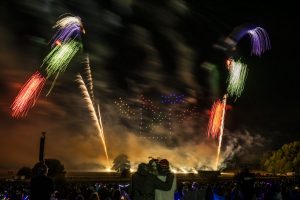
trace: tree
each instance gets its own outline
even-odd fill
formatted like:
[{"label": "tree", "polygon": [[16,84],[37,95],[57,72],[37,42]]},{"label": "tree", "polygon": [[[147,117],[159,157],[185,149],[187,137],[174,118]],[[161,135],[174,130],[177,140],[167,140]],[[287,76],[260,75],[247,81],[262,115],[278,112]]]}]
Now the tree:
[{"label": "tree", "polygon": [[[51,177],[64,177],[65,173],[66,173],[64,167],[59,160],[55,159],[45,159],[45,164],[47,165],[48,169],[48,176]],[[37,169],[39,165],[39,163],[36,163],[32,170],[34,176],[35,175],[37,174]]]},{"label": "tree", "polygon": [[18,176],[25,176],[26,180],[27,179],[31,178],[32,172],[31,168],[27,167],[23,166],[25,167],[20,168],[18,172],[17,173]]},{"label": "tree", "polygon": [[130,167],[130,161],[128,160],[128,156],[124,154],[121,154],[119,155],[114,159],[112,169],[118,171],[116,172],[122,173],[123,176],[127,175],[129,173],[131,165]]},{"label": "tree", "polygon": [[264,160],[263,165],[266,170],[267,171],[275,174],[280,173],[293,172],[300,173],[300,141],[296,141],[291,143],[283,145],[279,150],[273,152],[269,157]]}]

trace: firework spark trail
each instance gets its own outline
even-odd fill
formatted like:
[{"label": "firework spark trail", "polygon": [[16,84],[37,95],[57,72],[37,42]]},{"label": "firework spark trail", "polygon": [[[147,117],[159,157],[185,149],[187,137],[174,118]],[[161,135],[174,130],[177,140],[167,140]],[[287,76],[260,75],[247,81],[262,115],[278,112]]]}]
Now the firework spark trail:
[{"label": "firework spark trail", "polygon": [[54,35],[50,41],[51,43],[52,41],[52,47],[55,46],[56,41],[59,41],[65,43],[72,39],[76,38],[81,36],[81,33],[85,33],[85,31],[83,28],[83,27],[80,17],[68,16],[57,21],[53,28],[57,28],[58,30]]},{"label": "firework spark trail", "polygon": [[50,53],[44,58],[42,66],[45,64],[47,64],[46,70],[47,74],[47,78],[55,74],[55,75],[63,73],[66,69],[68,65],[76,53],[82,48],[82,44],[73,40],[61,45],[57,45],[56,47],[52,49]]},{"label": "firework spark trail", "polygon": [[271,49],[270,41],[267,33],[264,29],[260,27],[255,27],[257,28],[249,30],[246,32],[250,35],[251,39],[252,49],[251,53],[255,55],[259,56],[266,51],[270,49]]},{"label": "firework spark trail", "polygon": [[104,148],[107,160],[107,166],[110,170],[110,167],[109,162],[107,149],[105,141],[105,137],[103,129],[101,114],[100,110],[100,106],[101,105],[97,104],[98,112],[98,121],[101,132],[101,138]]},{"label": "firework spark trail", "polygon": [[214,138],[218,138],[220,134],[220,129],[222,125],[223,116],[224,104],[219,100],[217,100],[213,105],[211,111],[210,118],[208,126],[208,130],[207,133],[208,137]]},{"label": "firework spark trail", "polygon": [[82,93],[84,101],[85,101],[88,109],[90,113],[91,118],[94,123],[95,127],[96,125],[97,130],[102,142],[106,157],[107,161],[107,167],[109,167],[109,159],[106,146],[103,130],[101,119],[100,110],[99,105],[98,108],[99,119],[98,117],[94,106],[85,83],[81,75],[77,75],[76,81],[79,83],[79,87]]},{"label": "firework spark trail", "polygon": [[80,18],[75,16],[76,17],[72,16],[68,16],[66,17],[65,17],[57,21],[55,25],[54,24],[53,28],[57,28],[62,29],[74,24],[76,24],[81,27],[82,27],[82,23]]},{"label": "firework spark trail", "polygon": [[89,89],[89,92],[94,103],[94,97],[93,86],[93,82],[91,70],[90,64],[89,55],[87,54],[84,59],[85,69],[87,80],[87,85]]},{"label": "firework spark trail", "polygon": [[245,82],[248,72],[247,65],[242,63],[239,61],[235,62],[234,60],[231,60],[229,66],[228,65],[229,72],[229,76],[227,80],[228,84],[227,89],[229,96],[233,96],[240,97],[244,88]]},{"label": "firework spark trail", "polygon": [[68,65],[77,52],[81,49],[82,49],[82,44],[79,42],[74,41],[70,41],[65,44],[55,46],[51,51],[44,59],[42,65],[47,64],[46,70],[47,74],[47,78],[48,78],[53,75],[55,75],[55,78],[47,94],[47,96],[48,96],[53,88],[58,77],[58,76],[66,70]]},{"label": "firework spark trail", "polygon": [[251,40],[251,54],[254,55],[252,54],[259,56],[266,51],[270,49],[271,49],[271,44],[267,33],[263,28],[254,26],[254,25],[245,24],[240,26],[235,27],[229,35],[229,36],[225,38],[220,42],[222,43],[215,44],[214,47],[225,51],[229,49],[234,50],[236,47],[238,43],[244,36],[248,34],[250,36]]},{"label": "firework spark trail", "polygon": [[13,117],[17,118],[26,116],[30,108],[32,108],[35,104],[36,100],[37,100],[46,80],[46,78],[42,76],[39,72],[35,72],[30,78],[24,85],[15,99],[11,106],[12,112],[12,117]]},{"label": "firework spark trail", "polygon": [[224,127],[224,121],[225,117],[226,105],[227,95],[225,94],[222,102],[223,106],[222,104],[222,116],[220,128],[219,140],[218,147],[216,162],[216,164],[215,169],[217,170],[218,169],[219,161],[220,154],[222,142]]}]

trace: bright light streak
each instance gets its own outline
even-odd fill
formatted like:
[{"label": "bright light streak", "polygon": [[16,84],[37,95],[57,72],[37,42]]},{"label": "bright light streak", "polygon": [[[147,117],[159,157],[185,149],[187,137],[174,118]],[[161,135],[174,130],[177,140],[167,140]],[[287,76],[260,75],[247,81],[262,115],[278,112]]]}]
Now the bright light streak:
[{"label": "bright light streak", "polygon": [[88,53],[85,57],[84,62],[85,67],[85,71],[87,79],[87,84],[89,91],[90,94],[93,101],[94,103],[94,99],[93,84],[93,80],[91,70],[89,57]]},{"label": "bright light streak", "polygon": [[88,109],[90,113],[91,118],[94,123],[94,124],[97,129],[98,135],[99,135],[102,142],[103,146],[107,161],[107,168],[110,168],[109,159],[105,140],[103,130],[101,119],[99,104],[98,106],[98,110],[99,118],[97,117],[97,113],[94,106],[90,96],[86,85],[81,75],[77,75],[76,81],[79,83],[79,87],[82,93],[84,101],[85,101]]},{"label": "bright light streak", "polygon": [[219,141],[217,154],[216,163],[215,169],[217,170],[219,165],[219,160],[221,148],[223,135],[224,129],[224,123],[226,108],[227,95],[225,94],[223,98],[222,105],[223,103],[222,117],[220,129]]},{"label": "bright light streak", "polygon": [[272,48],[271,47],[271,46],[269,38],[267,33],[264,29],[260,27],[256,27],[256,28],[249,30],[246,32],[250,35],[252,47],[251,53],[255,55],[259,56],[266,51]]},{"label": "bright light streak", "polygon": [[66,69],[68,65],[76,53],[82,48],[82,44],[78,42],[74,41],[68,41],[70,42],[64,44],[55,46],[48,55],[44,58],[43,63],[42,65],[46,64],[47,65],[46,70],[48,79],[51,76],[63,73]]},{"label": "bright light streak", "polygon": [[[52,38],[51,41],[56,41],[58,40],[62,42],[63,43],[65,43],[76,38],[81,36],[81,33],[85,33],[85,31],[84,29],[80,18],[76,16],[67,16],[57,21],[53,28],[57,28],[58,29],[57,31]],[[54,47],[54,43],[50,46]]]},{"label": "bright light streak", "polygon": [[231,64],[228,66],[229,72],[229,76],[227,80],[228,83],[227,90],[229,96],[233,96],[240,97],[244,89],[245,81],[247,77],[248,72],[247,65],[242,63],[239,61],[235,62],[234,60],[230,60],[232,61],[228,63]]},{"label": "bright light streak", "polygon": [[17,118],[26,116],[30,108],[32,108],[35,104],[43,87],[46,80],[39,72],[35,72],[30,78],[24,85],[15,99],[11,106],[12,112],[11,116]]},{"label": "bright light streak", "polygon": [[219,100],[217,100],[213,105],[211,110],[207,133],[208,137],[214,138],[218,138],[220,133],[221,126],[223,119],[223,110],[225,109],[225,105]]}]

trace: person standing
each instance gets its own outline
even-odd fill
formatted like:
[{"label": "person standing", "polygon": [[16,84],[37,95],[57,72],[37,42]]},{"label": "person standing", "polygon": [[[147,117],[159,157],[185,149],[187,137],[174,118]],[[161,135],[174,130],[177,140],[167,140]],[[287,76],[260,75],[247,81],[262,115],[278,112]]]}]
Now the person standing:
[{"label": "person standing", "polygon": [[149,167],[146,163],[142,163],[140,164],[139,164],[137,172],[132,176],[131,187],[131,192],[130,192],[132,200],[154,200],[155,198],[155,189],[166,190],[170,190],[171,187],[173,182],[174,177],[175,176],[171,173],[166,174],[166,181],[164,182],[157,178],[158,177],[151,173],[149,173]]},{"label": "person standing", "polygon": [[35,168],[37,168],[37,174],[33,176],[30,182],[30,199],[33,200],[49,200],[51,196],[51,195],[54,191],[54,184],[52,179],[48,177],[47,178],[48,171],[48,167],[42,162],[36,164]]},{"label": "person standing", "polygon": [[[155,190],[155,200],[174,200],[174,195],[177,188],[177,184],[176,177],[175,174],[173,180],[170,190],[166,191],[165,191],[158,189]],[[157,166],[158,174],[158,178],[163,181],[166,181],[167,175],[168,174],[170,173],[169,163],[167,159],[163,159],[159,161]]]}]

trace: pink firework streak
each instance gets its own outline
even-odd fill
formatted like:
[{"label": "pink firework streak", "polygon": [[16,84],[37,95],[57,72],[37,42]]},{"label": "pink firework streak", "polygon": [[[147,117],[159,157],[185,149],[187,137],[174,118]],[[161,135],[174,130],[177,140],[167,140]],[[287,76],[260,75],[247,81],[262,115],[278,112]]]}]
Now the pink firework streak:
[{"label": "pink firework streak", "polygon": [[17,118],[21,117],[25,117],[27,114],[30,108],[32,108],[35,104],[36,100],[37,100],[46,80],[46,78],[42,76],[39,72],[35,72],[25,84],[20,91],[18,95],[15,99],[11,106],[12,112],[11,116]]}]

